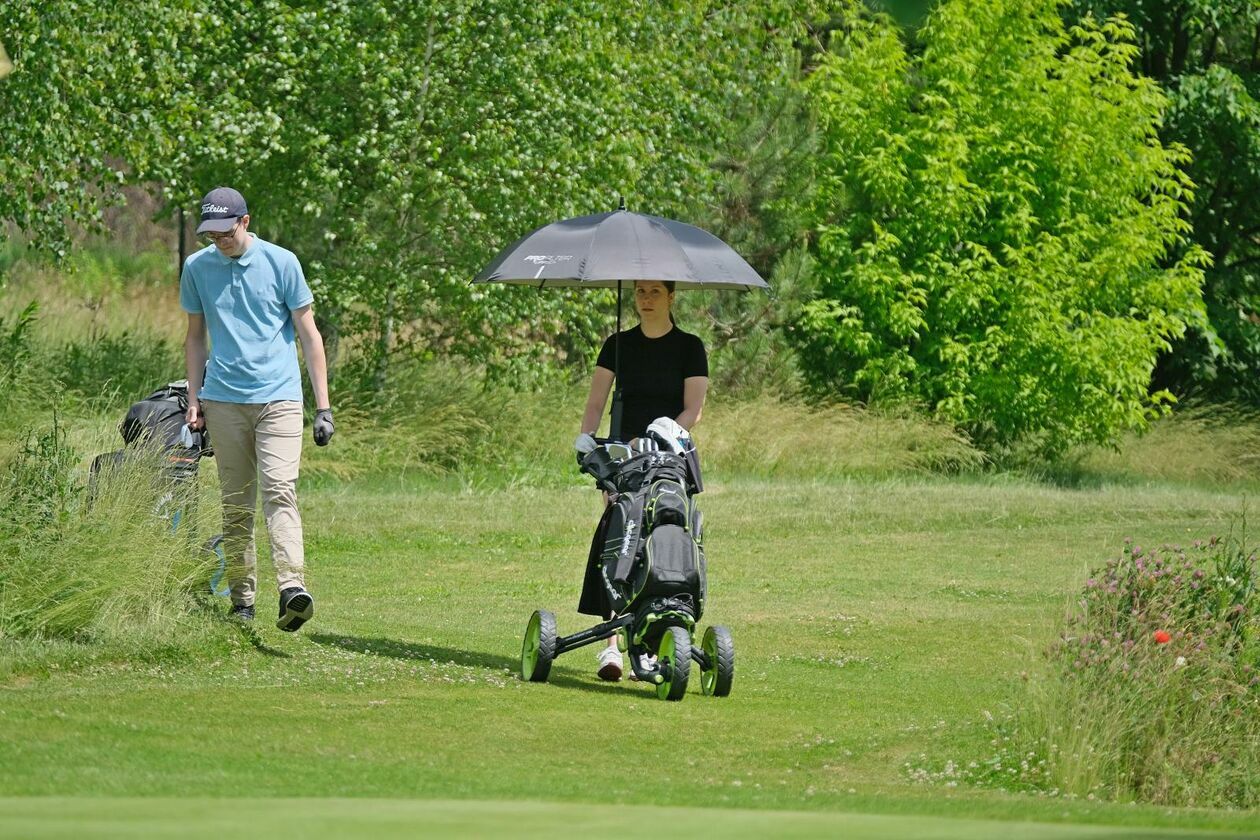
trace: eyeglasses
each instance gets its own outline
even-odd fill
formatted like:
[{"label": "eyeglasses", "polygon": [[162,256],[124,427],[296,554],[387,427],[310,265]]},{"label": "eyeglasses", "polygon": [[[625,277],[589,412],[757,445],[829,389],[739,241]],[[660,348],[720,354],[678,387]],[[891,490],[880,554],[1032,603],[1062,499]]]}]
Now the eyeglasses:
[{"label": "eyeglasses", "polygon": [[235,224],[229,231],[222,233],[207,232],[202,235],[212,243],[216,243],[233,238],[240,224],[239,218]]}]

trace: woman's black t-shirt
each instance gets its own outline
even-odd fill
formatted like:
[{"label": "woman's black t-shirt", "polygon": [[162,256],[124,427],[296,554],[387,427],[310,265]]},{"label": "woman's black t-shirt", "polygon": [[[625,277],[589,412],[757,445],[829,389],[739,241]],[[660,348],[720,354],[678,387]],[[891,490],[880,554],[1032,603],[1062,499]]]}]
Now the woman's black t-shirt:
[{"label": "woman's black t-shirt", "polygon": [[[645,336],[639,325],[620,333],[620,375],[623,394],[622,439],[627,441],[645,434],[648,424],[663,415],[675,420],[683,411],[684,379],[691,377],[708,377],[707,353],[700,338],[675,327],[662,336],[653,339]],[[616,372],[615,335],[606,339],[597,360],[597,366]]]}]

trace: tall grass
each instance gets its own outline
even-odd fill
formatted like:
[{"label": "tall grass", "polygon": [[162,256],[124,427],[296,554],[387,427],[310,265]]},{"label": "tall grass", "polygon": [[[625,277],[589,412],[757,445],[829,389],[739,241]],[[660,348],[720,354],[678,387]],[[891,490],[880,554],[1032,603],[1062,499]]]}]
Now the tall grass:
[{"label": "tall grass", "polygon": [[139,399],[166,383],[184,378],[182,352],[164,339],[147,335],[124,332],[120,334],[106,334],[79,342],[69,342],[52,353],[46,364],[52,378],[90,403],[103,406],[124,405]]},{"label": "tall grass", "polygon": [[[0,530],[0,637],[35,642],[72,643],[85,646],[79,653],[86,658],[109,656],[139,658],[175,654],[195,649],[209,638],[222,635],[195,594],[205,590],[215,559],[199,548],[206,529],[195,515],[199,500],[194,485],[177,487],[159,477],[165,459],[157,452],[138,452],[117,469],[102,473],[89,494],[79,454],[68,445],[65,430],[56,422],[49,430],[28,433],[0,479],[0,508],[5,511]],[[185,512],[178,530],[172,527],[172,512]]]},{"label": "tall grass", "polygon": [[1087,582],[1077,610],[1050,654],[1057,688],[1045,716],[1045,742],[1060,745],[1050,756],[1050,776],[1067,790],[1100,787],[1111,795],[1164,804],[1260,807],[1260,596],[1256,557],[1241,542],[1231,539],[1149,551],[1131,545]]},{"label": "tall grass", "polygon": [[717,403],[705,411],[704,420],[695,435],[705,466],[721,472],[800,478],[824,478],[838,476],[944,473],[951,474],[974,471],[984,467],[986,457],[951,427],[909,414],[882,413],[844,405],[816,407],[768,398]]},{"label": "tall grass", "polygon": [[56,266],[24,257],[21,251],[13,248],[0,252],[0,317],[9,317],[32,301],[37,304],[46,322],[57,326],[58,337],[127,332],[158,336],[171,341],[181,336],[186,319],[178,304],[178,270],[174,256],[159,250],[131,250],[109,243],[92,242],[78,249],[66,265]]},{"label": "tall grass", "polygon": [[31,413],[45,413],[55,405],[64,411],[78,403],[95,410],[126,406],[161,385],[184,376],[182,352],[173,342],[149,332],[92,330],[80,338],[67,338],[55,315],[44,310],[35,300],[9,315],[0,314],[0,391],[5,397],[0,403],[0,432],[25,423]]},{"label": "tall grass", "polygon": [[18,415],[23,403],[21,397],[30,392],[32,378],[30,360],[32,352],[32,335],[37,315],[37,306],[33,303],[9,317],[0,316],[0,395],[5,395],[0,401],[0,430],[11,424]]},{"label": "tall grass", "polygon": [[1073,451],[1059,464],[1039,466],[1033,470],[1068,485],[1149,481],[1167,481],[1211,484],[1260,482],[1260,417],[1255,410],[1243,406],[1218,405],[1185,407],[1157,421],[1143,434],[1127,434],[1115,448],[1090,447]]},{"label": "tall grass", "polygon": [[428,362],[412,357],[395,361],[385,388],[376,387],[368,361],[352,358],[338,374],[333,406],[337,432],[331,447],[306,450],[303,460],[304,476],[348,480],[367,475],[436,474],[450,473],[469,460],[501,411],[474,373],[453,363]]},{"label": "tall grass", "polygon": [[[475,370],[449,362],[411,360],[396,366],[387,390],[376,392],[366,385],[340,393],[349,408],[337,410],[338,437],[328,450],[310,452],[304,461],[304,474],[347,479],[369,474],[460,474],[473,480],[494,480],[545,486],[570,483],[578,479],[571,444],[579,426],[586,396],[586,382],[558,379],[539,389],[521,392],[482,379]],[[711,402],[694,434],[706,472],[715,475],[749,474],[801,478],[971,472],[985,467],[985,457],[950,427],[911,415],[879,413],[842,405],[818,408],[768,397]],[[354,383],[355,377],[342,376],[340,381]]]}]

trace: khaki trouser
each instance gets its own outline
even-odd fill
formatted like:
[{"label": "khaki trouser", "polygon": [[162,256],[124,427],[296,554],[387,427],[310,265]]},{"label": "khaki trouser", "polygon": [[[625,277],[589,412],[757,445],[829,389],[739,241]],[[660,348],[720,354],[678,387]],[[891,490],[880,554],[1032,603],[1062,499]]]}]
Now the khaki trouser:
[{"label": "khaki trouser", "polygon": [[303,432],[302,404],[295,401],[276,401],[264,404],[240,404],[212,401],[200,402],[217,463],[222,492],[226,569],[233,605],[253,605],[256,591],[256,558],[254,542],[254,525],[258,489],[261,484],[263,505],[278,588],[303,587],[304,554],[302,523],[295,499]]}]

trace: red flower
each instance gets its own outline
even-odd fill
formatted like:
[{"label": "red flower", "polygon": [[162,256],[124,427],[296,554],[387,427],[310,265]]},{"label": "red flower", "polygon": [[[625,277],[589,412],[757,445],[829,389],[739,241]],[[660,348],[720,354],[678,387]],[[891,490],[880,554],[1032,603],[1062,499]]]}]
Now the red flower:
[{"label": "red flower", "polygon": [[1171,641],[1171,635],[1167,632],[1163,630],[1156,630],[1153,635],[1154,641],[1158,644],[1166,644]]}]

